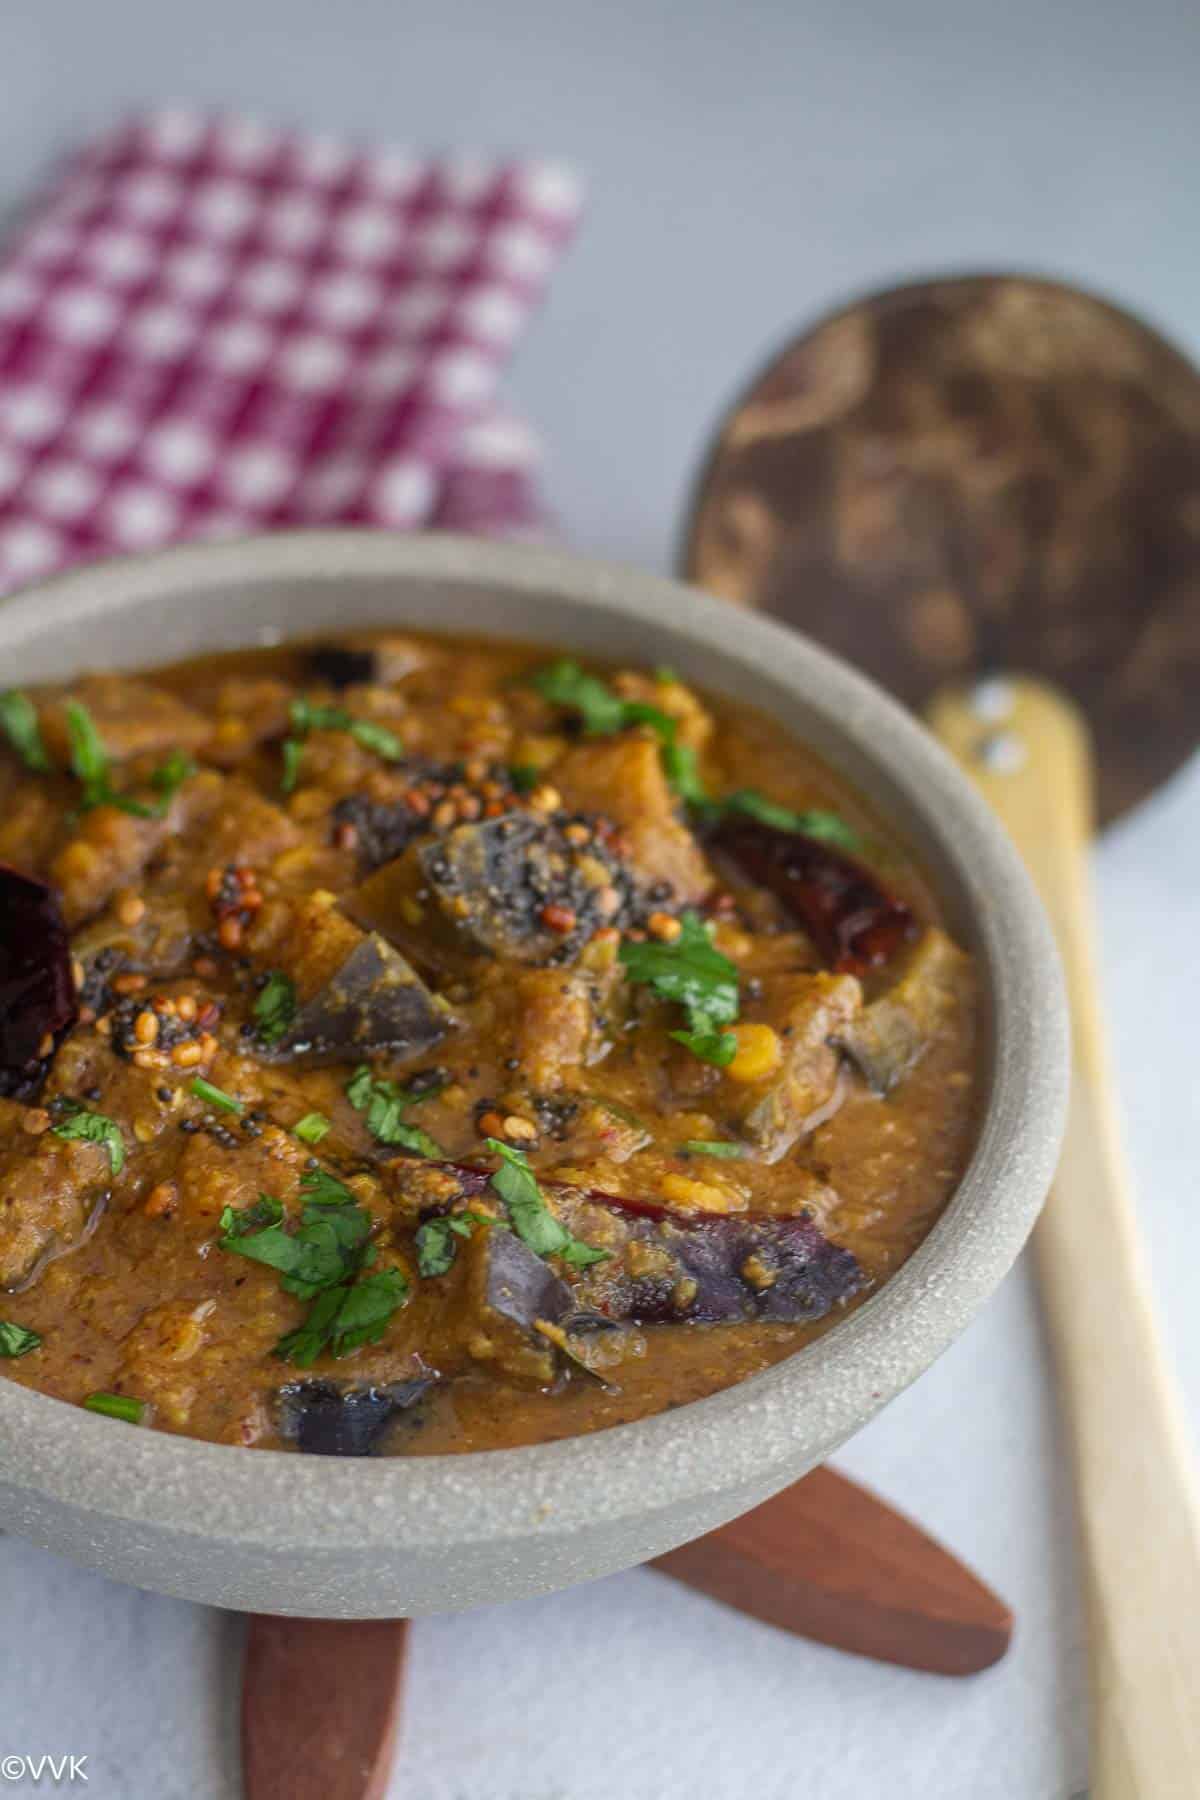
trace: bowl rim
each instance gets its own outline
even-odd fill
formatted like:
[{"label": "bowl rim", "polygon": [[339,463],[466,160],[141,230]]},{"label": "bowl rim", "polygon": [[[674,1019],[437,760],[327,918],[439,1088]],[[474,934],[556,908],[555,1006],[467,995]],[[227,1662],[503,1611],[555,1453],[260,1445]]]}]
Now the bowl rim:
[{"label": "bowl rim", "polygon": [[705,1495],[764,1487],[773,1468],[793,1473],[830,1451],[921,1373],[949,1343],[1009,1268],[1033,1224],[1053,1173],[1065,1114],[1068,1061],[1066,998],[1049,926],[1014,847],[966,778],[919,723],[871,682],[800,634],[672,579],[554,549],[429,533],[408,537],[352,530],[294,531],[92,564],[16,595],[0,605],[0,651],[156,599],[167,605],[220,581],[256,587],[290,581],[395,577],[498,587],[513,595],[553,596],[570,608],[619,616],[635,633],[648,614],[719,662],[769,676],[827,719],[830,729],[888,775],[950,861],[971,905],[993,1004],[991,1082],[970,1166],[940,1220],[906,1264],[865,1304],[797,1354],[706,1399],[596,1433],[538,1445],[460,1455],[346,1460],[255,1450],[128,1428],[8,1380],[0,1381],[0,1466],[4,1482],[27,1496],[220,1543],[277,1551],[394,1550],[401,1518],[404,1548],[418,1555],[467,1544],[515,1544],[673,1510]]}]

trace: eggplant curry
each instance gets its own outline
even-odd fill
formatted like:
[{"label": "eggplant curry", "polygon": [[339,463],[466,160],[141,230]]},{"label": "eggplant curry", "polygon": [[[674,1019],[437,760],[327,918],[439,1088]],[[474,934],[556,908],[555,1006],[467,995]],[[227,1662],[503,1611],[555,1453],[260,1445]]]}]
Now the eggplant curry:
[{"label": "eggplant curry", "polygon": [[945,932],[929,885],[883,821],[774,722],[691,691],[669,669],[605,671],[509,645],[372,634],[0,694],[0,1374],[114,1418],[218,1442],[338,1454],[459,1452],[528,1444],[613,1425],[710,1393],[787,1356],[889,1276],[919,1244],[953,1191],[971,1148],[977,1081],[972,963]]}]

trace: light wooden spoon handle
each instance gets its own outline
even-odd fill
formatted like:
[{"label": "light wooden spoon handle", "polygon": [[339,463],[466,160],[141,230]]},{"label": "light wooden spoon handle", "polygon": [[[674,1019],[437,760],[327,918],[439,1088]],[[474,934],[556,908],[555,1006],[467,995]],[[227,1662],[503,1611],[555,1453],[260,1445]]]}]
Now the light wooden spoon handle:
[{"label": "light wooden spoon handle", "polygon": [[1072,1095],[1061,1165],[1033,1242],[1062,1401],[1073,1439],[1081,1538],[1090,1614],[1092,1800],[1193,1800],[1200,1791],[1200,1502],[1182,1409],[1162,1348],[1116,1118],[1112,1082],[1099,1013],[1088,868],[1093,816],[1091,747],[1081,716],[1054,688],[1023,679],[937,696],[928,711],[933,729],[973,777],[1016,841],[1050,914],[1064,962],[1073,1017]]}]

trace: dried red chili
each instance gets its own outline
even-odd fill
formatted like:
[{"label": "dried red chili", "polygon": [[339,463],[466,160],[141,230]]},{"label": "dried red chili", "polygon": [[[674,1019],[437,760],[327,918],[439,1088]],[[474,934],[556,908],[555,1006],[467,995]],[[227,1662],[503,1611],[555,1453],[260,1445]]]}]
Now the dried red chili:
[{"label": "dried red chili", "polygon": [[731,858],[750,878],[773,893],[804,926],[823,957],[839,973],[861,974],[885,964],[917,931],[910,907],[886,892],[866,867],[826,842],[730,813],[717,822],[708,837],[713,846]]}]

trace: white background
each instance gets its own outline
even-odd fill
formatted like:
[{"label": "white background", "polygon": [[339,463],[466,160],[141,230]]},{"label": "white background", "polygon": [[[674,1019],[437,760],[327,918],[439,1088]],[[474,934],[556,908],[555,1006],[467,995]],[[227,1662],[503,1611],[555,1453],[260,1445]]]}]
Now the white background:
[{"label": "white background", "polygon": [[[48,156],[133,102],[181,98],[261,110],[274,118],[432,146],[525,148],[565,156],[587,176],[592,199],[585,230],[522,354],[511,391],[549,443],[551,490],[570,542],[657,567],[670,563],[688,479],[715,414],[775,340],[854,290],[928,271],[1009,264],[1091,283],[1142,311],[1200,354],[1200,269],[1195,192],[1200,25],[1191,0],[891,3],[516,0],[353,0],[209,0],[186,9],[167,0],[0,0],[0,202],[19,198]],[[395,1800],[874,1800],[1060,1800],[1084,1787],[1083,1667],[1062,1446],[1028,1274],[1017,1272],[955,1348],[839,1458],[969,1558],[1016,1606],[1019,1634],[1008,1662],[969,1683],[923,1677],[848,1659],[742,1620],[650,1573],[634,1572],[564,1596],[414,1627],[405,1742],[391,1790]],[[114,1586],[10,1539],[0,1540],[0,1750],[89,1753],[90,1793],[108,1800],[236,1795],[237,1620]],[[1106,999],[1160,1307],[1194,1422],[1200,1419],[1200,1203],[1196,1183],[1200,771],[1195,770],[1108,838],[1097,856]]]}]

